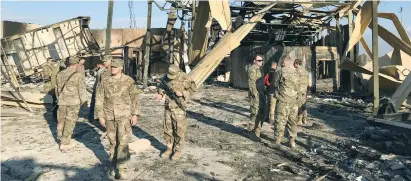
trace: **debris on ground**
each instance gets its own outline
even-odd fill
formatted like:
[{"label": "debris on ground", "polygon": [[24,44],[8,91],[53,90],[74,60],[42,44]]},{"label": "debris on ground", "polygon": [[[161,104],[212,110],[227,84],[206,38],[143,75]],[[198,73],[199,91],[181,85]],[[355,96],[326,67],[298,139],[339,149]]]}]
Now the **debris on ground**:
[{"label": "debris on ground", "polygon": [[[282,145],[273,144],[273,127],[267,123],[262,126],[261,142],[253,142],[245,126],[248,121],[249,111],[249,103],[247,91],[229,88],[226,84],[206,85],[200,88],[189,103],[186,145],[183,158],[176,164],[169,160],[159,158],[160,153],[165,149],[162,130],[164,109],[161,102],[153,101],[153,93],[149,92],[140,94],[142,114],[136,127],[131,128],[136,140],[142,140],[148,148],[133,152],[130,163],[130,177],[145,180],[341,180],[405,180],[411,178],[411,153],[408,135],[377,127],[368,125],[366,119],[370,114],[356,107],[346,106],[343,102],[367,106],[367,98],[362,102],[343,94],[321,94],[324,98],[314,95],[307,102],[309,118],[307,124],[300,126],[297,141],[297,148],[294,150]],[[39,180],[105,180],[109,162],[108,149],[109,144],[102,128],[95,122],[88,122],[87,119],[77,122],[73,137],[78,143],[74,149],[66,153],[59,152],[55,139],[57,122],[51,118],[51,113],[43,109],[37,109],[32,117],[13,115],[2,117],[1,127],[2,137],[1,159],[2,169],[2,180],[22,180],[34,173],[34,168],[48,171],[39,175]],[[11,112],[21,108],[2,106],[2,112]],[[87,109],[83,109],[81,117],[87,117]],[[337,100],[325,101],[327,96]],[[147,89],[156,89],[154,85]],[[289,140],[283,139],[284,145]]]}]

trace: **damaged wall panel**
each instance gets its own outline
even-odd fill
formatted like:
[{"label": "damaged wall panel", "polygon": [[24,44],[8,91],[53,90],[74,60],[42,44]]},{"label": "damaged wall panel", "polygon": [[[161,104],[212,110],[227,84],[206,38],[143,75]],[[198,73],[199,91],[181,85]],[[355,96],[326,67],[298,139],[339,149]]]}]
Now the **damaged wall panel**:
[{"label": "damaged wall panel", "polygon": [[22,76],[27,76],[34,73],[33,69],[37,68],[46,62],[46,57],[52,57],[58,59],[64,59],[71,55],[75,55],[79,53],[84,53],[98,51],[99,47],[92,37],[86,35],[89,30],[88,25],[90,18],[88,17],[78,17],[50,25],[41,27],[27,32],[2,39],[1,43],[5,50],[7,57],[13,57],[16,67],[12,67]]}]

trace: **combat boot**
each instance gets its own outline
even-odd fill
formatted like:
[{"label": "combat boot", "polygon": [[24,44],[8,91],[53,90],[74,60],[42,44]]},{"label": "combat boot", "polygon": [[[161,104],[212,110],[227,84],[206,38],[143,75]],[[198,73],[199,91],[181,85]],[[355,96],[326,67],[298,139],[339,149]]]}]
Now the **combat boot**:
[{"label": "combat boot", "polygon": [[295,143],[295,138],[290,137],[289,142],[290,143],[288,143],[290,148],[295,148],[296,144]]},{"label": "combat boot", "polygon": [[173,155],[171,159],[174,160],[179,160],[181,156],[181,151],[176,151]]},{"label": "combat boot", "polygon": [[169,158],[172,153],[172,149],[170,149],[166,148],[168,149],[161,154],[161,158]]},{"label": "combat boot", "polygon": [[126,172],[126,170],[124,169],[119,169],[118,174],[118,179],[122,180],[126,180],[128,178]]}]

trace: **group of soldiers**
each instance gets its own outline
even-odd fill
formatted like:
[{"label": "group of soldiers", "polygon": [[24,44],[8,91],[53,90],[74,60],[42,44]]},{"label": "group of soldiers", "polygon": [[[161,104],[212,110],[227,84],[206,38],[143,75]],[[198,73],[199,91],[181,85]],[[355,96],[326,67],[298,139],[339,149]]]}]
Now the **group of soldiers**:
[{"label": "group of soldiers", "polygon": [[[253,58],[253,64],[248,70],[248,81],[251,113],[248,128],[252,133],[251,135],[253,139],[260,140],[261,128],[265,120],[274,125],[274,138],[276,144],[281,144],[282,139],[284,136],[284,131],[287,130],[289,137],[289,141],[288,143],[291,148],[295,148],[295,140],[297,136],[297,124],[305,124],[307,120],[307,111],[306,106],[307,92],[309,88],[308,83],[308,74],[303,65],[302,59],[294,59],[287,55],[282,56],[278,62],[272,61],[270,69],[265,75],[263,72],[263,55],[255,55]],[[281,64],[280,68],[277,64]]]},{"label": "group of soldiers", "polygon": [[[140,102],[138,96],[140,92],[132,78],[124,74],[122,70],[124,65],[122,59],[116,58],[109,56],[104,56],[102,64],[97,64],[97,72],[96,79],[90,104],[90,120],[98,120],[100,125],[104,127],[110,144],[109,150],[111,163],[109,171],[109,176],[119,179],[126,179],[127,162],[130,158],[129,146],[129,142],[132,131],[131,126],[136,125],[140,114]],[[74,56],[69,58],[63,63],[59,63],[48,57],[47,63],[43,67],[43,77],[45,81],[44,88],[46,92],[54,97],[56,104],[53,108],[57,110],[57,127],[57,140],[61,151],[66,152],[75,146],[71,139],[82,106],[86,106],[90,100],[86,97],[84,62],[84,58]],[[186,113],[186,102],[190,96],[194,91],[194,82],[183,72],[175,65],[171,65],[166,76],[162,81],[162,88],[159,89],[156,99],[165,101],[164,132],[164,137],[167,148],[160,156],[174,160],[178,160],[181,156],[185,140],[185,133],[187,128]]]},{"label": "group of soldiers", "polygon": [[[139,91],[133,79],[123,73],[123,63],[122,59],[106,56],[102,59],[102,64],[97,64],[96,81],[90,101],[86,95],[84,63],[84,58],[74,56],[68,58],[65,64],[56,62],[49,58],[43,69],[43,74],[45,82],[44,89],[55,98],[57,113],[57,135],[60,151],[65,152],[76,146],[71,139],[81,107],[90,104],[90,120],[98,120],[99,124],[105,128],[110,145],[109,151],[111,163],[109,171],[109,175],[115,178],[126,179],[127,162],[130,158],[129,142],[132,131],[131,127],[137,124],[140,113]],[[277,69],[277,62],[272,62],[270,70],[264,78],[262,69],[263,59],[262,55],[256,55],[253,60],[254,64],[248,71],[251,102],[251,112],[249,128],[253,133],[255,137],[259,139],[262,125],[267,120],[274,125],[276,143],[280,143],[284,135],[284,129],[288,131],[290,137],[289,142],[290,147],[294,147],[297,134],[297,123],[306,123],[306,109],[305,105],[308,86],[308,74],[302,66],[302,61],[298,59],[295,60],[288,56],[284,56],[280,58],[281,67]],[[194,92],[196,87],[194,82],[177,66],[173,64],[169,66],[167,75],[161,80],[160,87],[154,99],[165,102],[164,125],[164,138],[167,149],[159,156],[176,160],[181,157],[185,142],[185,133],[187,129],[187,122],[186,103]],[[268,110],[267,104],[271,105]]]}]

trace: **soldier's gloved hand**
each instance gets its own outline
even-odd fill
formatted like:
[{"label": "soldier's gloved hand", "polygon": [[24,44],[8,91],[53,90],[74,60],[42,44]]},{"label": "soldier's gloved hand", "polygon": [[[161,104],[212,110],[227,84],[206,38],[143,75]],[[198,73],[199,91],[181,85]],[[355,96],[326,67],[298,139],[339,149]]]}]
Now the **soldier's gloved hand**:
[{"label": "soldier's gloved hand", "polygon": [[177,91],[175,92],[177,96],[182,97],[183,95],[181,91]]},{"label": "soldier's gloved hand", "polygon": [[130,122],[131,126],[135,126],[137,123],[138,118],[137,115],[133,115],[131,118]]},{"label": "soldier's gloved hand", "polygon": [[106,127],[105,122],[106,122],[104,118],[99,118],[99,122],[101,126]]}]

